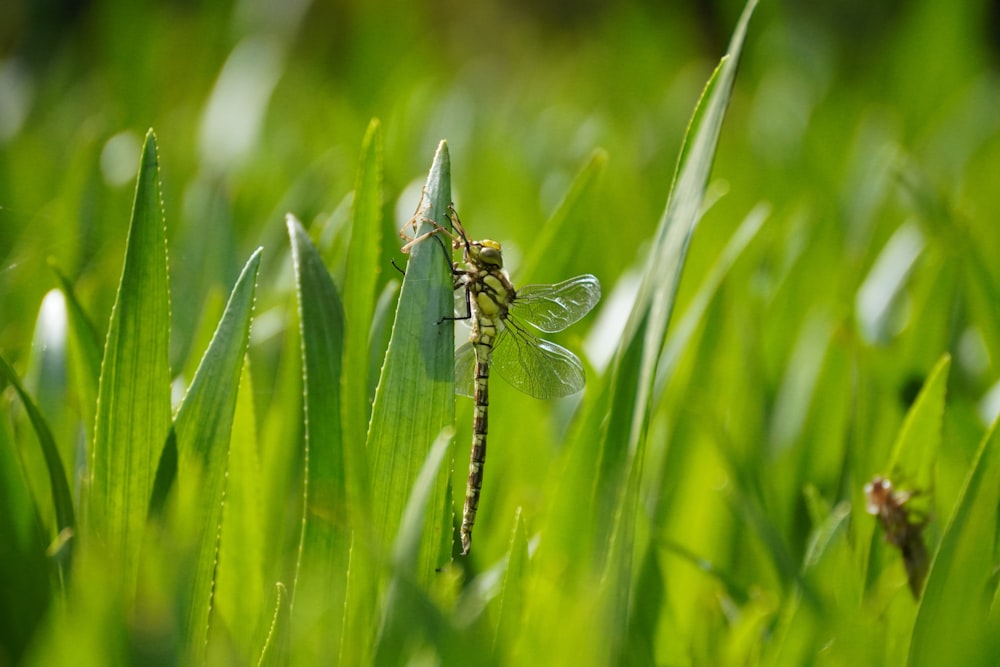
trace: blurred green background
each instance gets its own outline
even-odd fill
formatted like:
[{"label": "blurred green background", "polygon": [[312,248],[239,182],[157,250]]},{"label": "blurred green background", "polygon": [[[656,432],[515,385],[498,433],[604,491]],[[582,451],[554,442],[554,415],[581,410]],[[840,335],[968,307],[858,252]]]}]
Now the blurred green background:
[{"label": "blurred green background", "polygon": [[[280,217],[289,210],[308,222],[332,214],[350,189],[361,135],[372,116],[384,122],[387,210],[393,210],[404,187],[421,178],[439,139],[448,139],[456,165],[456,198],[475,229],[522,247],[562,196],[570,178],[596,146],[611,155],[603,190],[578,225],[589,255],[582,263],[612,286],[622,267],[633,264],[663,206],[684,126],[706,76],[722,53],[741,6],[738,2],[557,3],[406,3],[17,1],[0,7],[0,347],[20,356],[41,295],[53,285],[41,263],[50,255],[106,312],[110,292],[95,287],[117,273],[141,136],[149,126],[158,131],[174,281],[192,282],[191,298],[174,304],[175,338],[187,340],[206,286],[231,284],[242,256],[281,232]],[[760,199],[773,202],[778,217],[807,229],[828,228],[843,244],[834,259],[861,261],[905,214],[891,209],[897,191],[872,182],[898,152],[915,161],[933,187],[976,211],[994,211],[991,165],[996,165],[998,26],[996,3],[858,2],[818,5],[766,1],[757,11],[714,173],[730,192],[710,214],[696,241],[696,257],[711,256],[736,222]],[[413,192],[398,205],[397,223],[415,207]]]},{"label": "blurred green background", "polygon": [[[172,367],[178,372],[197,363],[202,311],[228,289],[252,249],[264,246],[257,313],[289,307],[284,214],[293,212],[324,239],[334,280],[342,275],[350,193],[365,127],[377,116],[384,130],[385,263],[371,267],[383,283],[396,277],[387,260],[399,256],[396,230],[411,216],[434,149],[445,138],[450,146],[455,201],[471,233],[504,241],[511,272],[597,147],[609,157],[600,181],[575,211],[572,270],[601,278],[609,334],[588,339],[588,361],[600,373],[616,342],[614,330],[665,203],[690,113],[743,8],[739,2],[307,2],[173,2],[8,0],[0,5],[0,352],[21,370],[28,364],[40,303],[57,282],[48,259],[70,278],[94,323],[106,326],[121,266],[139,152],[146,128],[157,130],[172,285]],[[772,206],[769,218],[697,323],[697,334],[682,352],[649,437],[671,447],[651,448],[644,501],[663,540],[709,559],[740,584],[726,588],[745,616],[697,590],[673,591],[657,622],[674,632],[657,645],[661,662],[757,655],[754,614],[773,620],[788,597],[817,520],[801,493],[810,484],[825,500],[861,502],[860,485],[883,467],[904,415],[937,359],[952,353],[944,459],[937,519],[946,518],[978,440],[999,409],[992,393],[1000,351],[1000,187],[1000,2],[811,2],[763,0],[752,21],[713,173],[714,202],[694,235],[676,311],[683,316],[739,223],[762,201]],[[502,554],[515,506],[535,506],[556,453],[519,444],[490,461],[497,480],[479,518],[483,553]],[[544,408],[501,385],[496,396],[508,416],[530,417],[509,427],[504,439],[518,443]],[[663,569],[676,577],[698,569],[688,560],[660,554]],[[704,492],[735,483],[743,510]],[[275,371],[265,363],[255,381],[261,396],[270,393]],[[268,319],[256,322],[257,354],[267,359]],[[726,625],[730,643],[715,645]]]}]

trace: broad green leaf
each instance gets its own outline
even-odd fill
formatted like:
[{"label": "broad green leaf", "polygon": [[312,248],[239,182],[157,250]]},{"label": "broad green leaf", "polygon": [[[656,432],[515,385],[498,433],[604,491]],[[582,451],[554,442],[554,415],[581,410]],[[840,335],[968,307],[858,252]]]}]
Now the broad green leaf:
[{"label": "broad green leaf", "polygon": [[982,441],[970,468],[967,479],[945,528],[938,548],[933,558],[913,628],[908,663],[916,667],[923,665],[994,665],[999,647],[995,629],[988,621],[995,588],[995,543],[997,527],[997,510],[1000,499],[1000,429],[995,421]]},{"label": "broad green leaf", "polygon": [[166,241],[161,203],[157,152],[154,133],[148,133],[143,147],[122,275],[111,316],[102,364],[85,516],[88,535],[104,546],[110,562],[121,570],[127,596],[135,587],[140,549],[158,459],[171,425],[169,349],[170,320]]},{"label": "broad green leaf", "polygon": [[261,253],[259,248],[251,255],[235,285],[218,326],[179,408],[174,425],[177,453],[177,486],[182,508],[195,510],[194,531],[198,554],[194,573],[189,582],[191,603],[186,621],[185,637],[191,662],[204,663],[211,620],[212,598],[216,583],[216,573],[231,430],[237,399],[240,376],[247,348]]},{"label": "broad green leaf", "polygon": [[[375,553],[368,556],[384,562],[384,554],[399,529],[401,519],[418,473],[427,459],[432,444],[444,428],[454,423],[454,334],[452,325],[439,324],[440,318],[452,314],[453,306],[450,252],[445,252],[432,236],[415,245],[411,250],[398,301],[395,320],[376,395],[368,438],[370,477],[372,481],[372,517]],[[446,143],[441,142],[428,175],[413,234],[419,235],[433,229],[423,218],[433,219],[442,225],[448,224],[446,210],[450,200],[450,165]],[[417,568],[418,580],[425,583],[433,579],[435,570],[446,562],[451,555],[439,553],[443,530],[451,533],[452,525],[441,521],[442,512],[430,511]],[[442,466],[432,492],[431,507],[442,507],[446,499],[449,465]]]},{"label": "broad green leaf", "polygon": [[344,314],[339,294],[318,252],[298,220],[289,214],[287,221],[295,275],[300,327],[304,402],[305,452],[304,513],[295,584],[291,602],[291,646],[294,662],[311,663],[323,656],[338,655],[340,650],[351,536],[347,478],[350,463],[343,438],[341,415],[341,385],[344,337]]}]

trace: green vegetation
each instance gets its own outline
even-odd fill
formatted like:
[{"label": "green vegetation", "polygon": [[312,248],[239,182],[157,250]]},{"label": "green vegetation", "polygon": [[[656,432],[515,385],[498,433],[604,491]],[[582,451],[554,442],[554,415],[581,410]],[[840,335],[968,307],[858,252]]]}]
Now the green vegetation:
[{"label": "green vegetation", "polygon": [[[713,12],[645,4],[470,8],[290,3],[149,4],[106,0],[62,7],[64,22],[14,3],[0,10],[0,541],[0,664],[540,664],[995,665],[1000,659],[998,595],[1000,240],[990,212],[999,210],[1000,94],[988,6],[923,0],[889,9],[852,1],[808,10],[779,5],[694,4]],[[422,199],[441,224],[453,200],[470,234],[501,240],[515,286],[595,273],[606,295],[593,314],[555,338],[585,360],[589,382],[582,395],[549,403],[491,381],[490,448],[472,553],[455,557],[472,421],[471,401],[454,395],[454,329],[437,321],[453,308],[452,279],[439,244],[425,240],[403,256],[398,232]],[[876,474],[891,478],[932,559],[919,599],[910,593],[906,558],[867,510],[864,487]]]}]

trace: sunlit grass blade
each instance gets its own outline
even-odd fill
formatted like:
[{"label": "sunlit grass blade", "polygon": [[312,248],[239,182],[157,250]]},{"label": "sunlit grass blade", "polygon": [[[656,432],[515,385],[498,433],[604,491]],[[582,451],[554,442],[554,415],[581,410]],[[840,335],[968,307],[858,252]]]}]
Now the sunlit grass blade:
[{"label": "sunlit grass blade", "polygon": [[595,149],[584,166],[580,169],[564,197],[550,218],[541,228],[541,232],[531,245],[528,253],[517,269],[518,284],[522,286],[532,283],[555,283],[566,278],[565,267],[576,264],[573,260],[586,242],[586,235],[578,232],[578,222],[581,217],[586,217],[580,207],[588,205],[607,164],[608,154],[602,149]]},{"label": "sunlit grass blade", "polygon": [[291,602],[291,647],[294,663],[311,664],[323,657],[339,654],[344,618],[344,605],[351,538],[347,486],[348,465],[341,420],[341,376],[343,364],[344,313],[339,294],[318,252],[298,220],[289,214],[287,222],[295,275],[300,327],[304,400],[305,448],[304,514],[295,585]]},{"label": "sunlit grass blade", "polygon": [[388,665],[405,663],[407,645],[421,634],[442,648],[448,644],[440,641],[447,625],[418,585],[418,558],[425,542],[424,530],[427,515],[437,513],[437,495],[443,463],[449,454],[454,433],[450,427],[446,427],[435,440],[427,457],[414,482],[400,522],[392,553],[392,578],[389,584],[375,651],[375,664]]},{"label": "sunlit grass blade", "polygon": [[[428,238],[411,249],[398,301],[395,320],[376,395],[368,438],[369,463],[371,467],[374,545],[380,551],[389,547],[399,528],[399,523],[415,480],[429,453],[431,445],[444,428],[454,423],[454,333],[451,324],[439,324],[440,318],[451,315],[453,308],[450,259],[435,238]],[[428,522],[419,556],[418,580],[426,583],[451,554],[441,554],[442,531],[452,532],[451,523],[442,523],[440,507],[445,503],[449,464],[440,469],[430,502],[433,509],[427,513]],[[432,163],[418,216],[435,220],[442,225],[448,224],[446,210],[451,198],[449,157],[446,144],[442,142]],[[414,234],[422,234],[432,229],[430,224],[419,219]]]},{"label": "sunlit grass blade", "polygon": [[[370,524],[371,499],[366,452],[366,439],[371,408],[370,380],[372,347],[370,326],[376,310],[376,283],[379,274],[382,222],[382,136],[380,123],[373,118],[364,137],[352,203],[352,224],[350,244],[348,249],[344,285],[344,304],[346,321],[342,378],[342,414],[345,464],[347,468],[347,505],[355,540],[371,541],[365,532]],[[347,606],[340,657],[346,664],[362,664],[370,662],[369,645],[362,637],[368,636],[374,622],[375,599],[378,593],[374,559],[363,557],[359,548],[358,557],[350,563]]]},{"label": "sunlit grass blade", "polygon": [[493,646],[493,652],[496,657],[506,656],[509,661],[512,657],[510,654],[511,648],[516,645],[517,636],[521,629],[525,601],[527,576],[526,572],[529,560],[527,535],[520,507],[515,514],[514,527],[508,551],[503,582],[499,597],[498,616]]},{"label": "sunlit grass blade", "polygon": [[259,445],[256,429],[253,383],[249,357],[245,357],[242,366],[229,446],[225,485],[225,502],[219,542],[217,571],[213,596],[213,616],[210,643],[209,663],[215,663],[213,650],[216,644],[216,630],[222,628],[239,661],[251,662],[251,657],[263,642],[270,618],[267,612],[268,591],[265,585],[264,545],[269,538],[263,531]]},{"label": "sunlit grass blade", "polygon": [[217,574],[218,542],[223,516],[223,503],[231,429],[236,406],[240,375],[248,343],[261,252],[259,248],[251,255],[234,287],[219,324],[177,413],[174,425],[177,453],[177,488],[182,510],[192,510],[193,516],[182,517],[192,523],[198,554],[194,572],[189,581],[191,602],[184,631],[190,659],[197,664],[204,661],[211,621],[210,617]]},{"label": "sunlit grass blade", "polygon": [[612,392],[610,408],[602,433],[603,445],[596,489],[599,506],[612,509],[611,524],[595,537],[599,550],[607,543],[605,591],[608,596],[609,626],[620,630],[610,633],[608,647],[612,661],[621,655],[629,612],[638,492],[644,460],[646,431],[651,412],[655,375],[691,237],[700,216],[705,191],[732,88],[746,30],[756,2],[749,0],[732,37],[727,54],[710,79],[695,110],[685,138],[674,182],[650,254],[637,297],[612,369],[608,391]]},{"label": "sunlit grass blade", "polygon": [[945,528],[938,548],[933,558],[913,628],[908,663],[916,667],[942,664],[981,665],[994,664],[1000,645],[995,628],[988,623],[995,590],[995,543],[997,528],[997,510],[1000,499],[1000,429],[995,421],[982,441],[970,467],[967,479]]},{"label": "sunlit grass blade", "polygon": [[170,321],[166,239],[161,205],[158,162],[155,138],[151,131],[147,134],[142,153],[123,270],[108,330],[100,378],[90,476],[84,519],[88,535],[104,545],[110,562],[121,569],[127,595],[135,588],[140,548],[158,459],[171,425],[169,350]]}]

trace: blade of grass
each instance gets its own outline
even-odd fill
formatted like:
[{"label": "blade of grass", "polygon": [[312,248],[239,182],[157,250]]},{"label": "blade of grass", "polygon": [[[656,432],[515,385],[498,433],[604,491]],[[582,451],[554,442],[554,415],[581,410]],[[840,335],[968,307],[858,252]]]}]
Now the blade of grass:
[{"label": "blade of grass", "polygon": [[[344,295],[345,318],[344,361],[342,373],[342,415],[346,466],[349,471],[347,479],[348,510],[355,540],[370,542],[370,537],[359,538],[370,525],[369,509],[371,505],[365,444],[371,408],[369,385],[370,378],[371,328],[376,306],[375,293],[381,245],[382,165],[382,137],[379,121],[372,119],[363,141],[361,158],[356,177],[352,209],[352,232],[347,256]],[[351,561],[345,616],[345,627],[339,655],[345,664],[365,664],[370,663],[369,642],[358,640],[374,626],[375,600],[378,594],[373,559],[358,558]]]},{"label": "blade of grass", "polygon": [[154,133],[148,132],[142,152],[123,270],[110,320],[99,383],[96,420],[85,515],[87,532],[105,546],[110,562],[121,569],[127,596],[135,589],[139,555],[157,462],[171,424],[169,350],[170,321],[166,239],[161,203],[157,152]]},{"label": "blade of grass", "polygon": [[[372,512],[375,554],[383,553],[398,530],[399,523],[418,472],[426,460],[432,444],[443,428],[454,424],[454,330],[447,324],[438,324],[439,318],[452,314],[453,306],[450,259],[434,239],[430,238],[412,248],[401,288],[391,337],[374,403],[368,441],[372,486]],[[444,225],[448,223],[446,210],[451,198],[449,157],[446,144],[441,142],[430,170],[418,214]],[[432,579],[435,571],[451,555],[439,553],[443,530],[451,534],[451,525],[442,521],[443,512],[434,511],[427,513],[428,523],[419,557],[418,580],[426,583]],[[432,507],[444,507],[450,463],[441,468],[432,495]],[[419,219],[414,234],[422,234],[433,228],[426,222]]]},{"label": "blade of grass", "polygon": [[[46,556],[46,547],[50,537],[45,535],[33,507],[33,499],[17,455],[17,450],[8,421],[10,410],[0,408],[0,533],[3,537],[0,541],[0,643],[10,664],[24,664],[21,658],[31,642],[38,640],[39,627],[52,599],[50,561]],[[8,407],[5,399],[0,398],[4,408]],[[0,362],[6,368],[6,363],[0,356]]]},{"label": "blade of grass", "polygon": [[530,252],[518,268],[517,275],[519,284],[556,282],[565,278],[563,270],[579,252],[586,235],[577,233],[578,219],[585,217],[581,208],[589,204],[588,197],[594,190],[606,166],[608,157],[607,152],[599,148],[593,151],[587,162],[576,175],[568,191],[549,219],[542,227],[537,239],[530,245]]},{"label": "blade of grass", "polygon": [[407,646],[415,635],[427,633],[437,645],[446,648],[440,637],[447,626],[444,620],[418,586],[419,555],[427,541],[423,537],[426,516],[434,514],[443,462],[449,454],[453,432],[451,427],[445,427],[435,441],[412,487],[410,498],[406,504],[393,549],[392,564],[393,575],[389,585],[376,644],[374,664],[381,665],[405,664]]},{"label": "blade of grass", "polygon": [[344,338],[344,313],[339,294],[317,250],[299,221],[289,214],[287,222],[295,274],[300,326],[305,422],[305,453],[304,510],[295,581],[291,602],[291,621],[293,662],[312,663],[324,656],[339,656],[344,618],[344,607],[350,546],[350,533],[347,485],[348,463],[343,438],[341,415],[341,379]]},{"label": "blade of grass", "polygon": [[995,421],[982,440],[969,470],[968,476],[943,533],[940,544],[933,558],[913,628],[908,663],[913,666],[951,664],[971,665],[994,664],[996,657],[997,641],[994,630],[987,622],[993,595],[990,583],[995,565],[994,549],[997,526],[997,509],[1000,498],[1000,429]]},{"label": "blade of grass", "polygon": [[528,566],[528,541],[520,506],[515,513],[514,527],[508,551],[503,582],[499,597],[499,607],[493,646],[493,653],[495,657],[505,656],[509,658],[508,652],[516,643],[516,639],[521,627],[525,602],[526,571]]},{"label": "blade of grass", "polygon": [[190,603],[184,635],[190,661],[194,664],[204,663],[210,625],[218,561],[218,538],[221,529],[230,437],[244,355],[248,344],[261,252],[259,247],[247,261],[232,291],[220,321],[178,411],[174,426],[178,458],[177,463],[178,494],[187,508],[186,500],[196,498],[201,511],[193,519],[198,551],[197,563],[190,581]]},{"label": "blade of grass", "polygon": [[[47,468],[53,505],[55,510],[56,522],[55,530],[50,537],[54,538],[66,531],[70,531],[65,534],[71,538],[77,527],[70,489],[64,466],[55,441],[44,417],[20,381],[16,373],[4,358],[0,355],[0,375],[5,376],[18,394],[36,434]],[[57,562],[60,573],[60,579],[64,579],[69,567],[71,550],[67,550]]]},{"label": "blade of grass", "polygon": [[261,475],[254,405],[254,389],[249,357],[245,356],[241,372],[229,448],[225,485],[225,501],[219,544],[217,572],[213,607],[217,612],[222,625],[231,630],[237,659],[248,665],[256,649],[264,643],[266,595],[264,573],[264,545],[271,536],[266,536],[262,519]]},{"label": "blade of grass", "polygon": [[81,414],[84,421],[88,443],[93,441],[94,429],[93,415],[97,397],[102,355],[99,334],[80,303],[72,284],[51,260],[50,265],[58,279],[68,307],[69,323],[69,340],[70,358],[73,364]]},{"label": "blade of grass", "polygon": [[626,324],[623,340],[613,366],[608,391],[612,392],[610,411],[602,431],[601,460],[595,487],[597,500],[603,510],[611,509],[614,524],[598,534],[596,544],[601,551],[607,543],[605,589],[612,632],[607,646],[612,660],[622,657],[630,607],[636,516],[645,450],[646,432],[651,412],[656,372],[690,240],[700,216],[706,187],[735,78],[737,66],[748,24],[756,4],[755,0],[749,0],[733,34],[727,54],[711,77],[695,110],[684,141],[676,175],[654,242],[634,307]]}]

